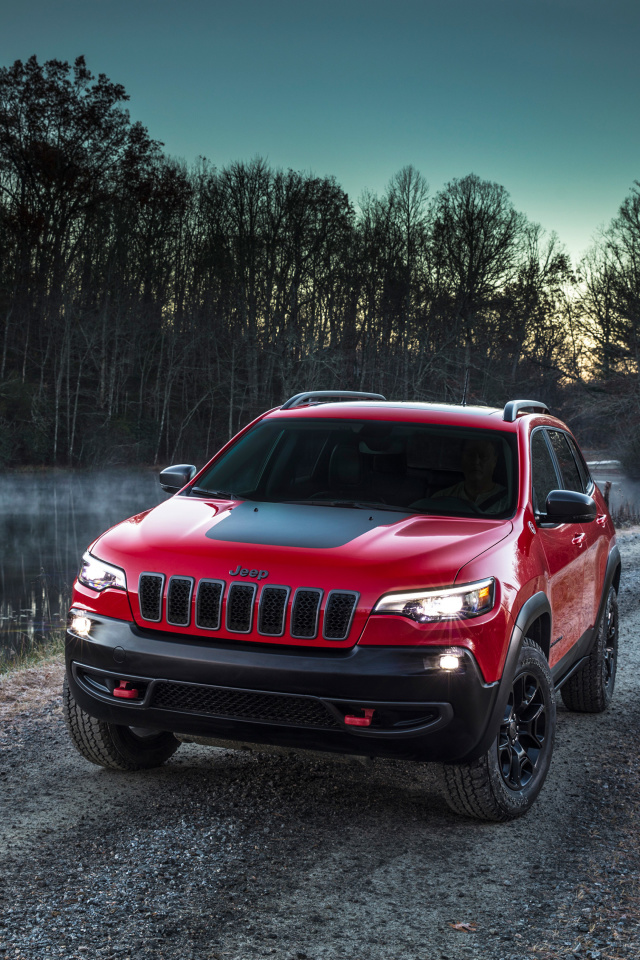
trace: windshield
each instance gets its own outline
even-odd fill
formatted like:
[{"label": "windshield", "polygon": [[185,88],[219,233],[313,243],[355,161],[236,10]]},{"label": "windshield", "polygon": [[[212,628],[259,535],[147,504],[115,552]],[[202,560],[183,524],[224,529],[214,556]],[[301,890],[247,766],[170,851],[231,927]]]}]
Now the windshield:
[{"label": "windshield", "polygon": [[503,432],[386,421],[294,418],[262,421],[240,439],[200,478],[189,494],[275,502],[292,502],[368,508],[374,507],[420,514],[507,517],[514,512],[517,486],[517,456],[514,436]]}]

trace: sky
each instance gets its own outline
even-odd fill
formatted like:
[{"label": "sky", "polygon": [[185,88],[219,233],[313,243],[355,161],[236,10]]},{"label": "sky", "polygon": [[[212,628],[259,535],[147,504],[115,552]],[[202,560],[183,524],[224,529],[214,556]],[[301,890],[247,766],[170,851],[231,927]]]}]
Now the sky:
[{"label": "sky", "polygon": [[141,121],[169,154],[191,163],[202,155],[217,167],[262,155],[273,166],[334,176],[355,202],[365,189],[382,194],[392,176],[408,163],[424,174],[433,195],[452,179],[472,173],[506,187],[516,208],[550,232],[555,231],[575,261],[590,245],[599,228],[608,223],[640,174],[640,56],[640,2],[634,0],[321,0],[93,0],[0,0],[0,67],[28,58],[73,60],[83,53],[90,69],[126,86],[132,119]]}]

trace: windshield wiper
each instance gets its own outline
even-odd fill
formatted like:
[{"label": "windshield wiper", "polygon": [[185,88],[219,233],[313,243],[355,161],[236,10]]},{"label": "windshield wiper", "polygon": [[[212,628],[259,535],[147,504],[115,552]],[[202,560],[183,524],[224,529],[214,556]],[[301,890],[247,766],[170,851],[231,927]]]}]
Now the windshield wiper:
[{"label": "windshield wiper", "polygon": [[378,502],[373,502],[359,500],[337,499],[315,499],[311,500],[293,500],[279,501],[293,504],[330,506],[335,507],[342,507],[367,510],[368,509],[378,509],[397,512],[410,513],[412,511],[402,507]]},{"label": "windshield wiper", "polygon": [[224,491],[213,491],[198,487],[192,487],[190,493],[218,499],[233,500],[240,500],[251,499],[245,496],[239,496],[233,493]]}]

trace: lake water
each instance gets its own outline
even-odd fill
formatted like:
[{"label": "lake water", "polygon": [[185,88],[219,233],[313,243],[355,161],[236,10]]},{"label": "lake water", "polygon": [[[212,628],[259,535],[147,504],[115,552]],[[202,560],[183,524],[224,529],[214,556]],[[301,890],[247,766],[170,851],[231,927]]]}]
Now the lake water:
[{"label": "lake water", "polygon": [[44,471],[33,473],[6,473],[0,475],[0,665],[59,634],[65,623],[71,589],[83,553],[90,542],[115,523],[167,499],[160,487],[156,473],[150,470],[132,470],[114,469],[96,472]]}]

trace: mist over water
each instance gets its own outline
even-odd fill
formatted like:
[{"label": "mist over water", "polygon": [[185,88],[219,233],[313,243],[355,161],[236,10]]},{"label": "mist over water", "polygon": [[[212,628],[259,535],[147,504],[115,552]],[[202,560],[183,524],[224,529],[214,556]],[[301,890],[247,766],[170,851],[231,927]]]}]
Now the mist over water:
[{"label": "mist over water", "polygon": [[0,475],[0,665],[59,634],[65,622],[72,585],[83,553],[90,542],[115,523],[155,505],[169,497],[161,491],[156,472],[146,469],[111,469],[93,472],[47,470],[35,473],[9,473]]}]

